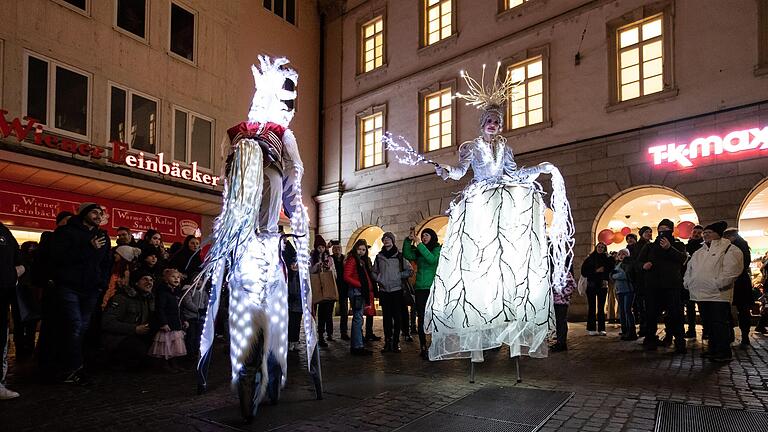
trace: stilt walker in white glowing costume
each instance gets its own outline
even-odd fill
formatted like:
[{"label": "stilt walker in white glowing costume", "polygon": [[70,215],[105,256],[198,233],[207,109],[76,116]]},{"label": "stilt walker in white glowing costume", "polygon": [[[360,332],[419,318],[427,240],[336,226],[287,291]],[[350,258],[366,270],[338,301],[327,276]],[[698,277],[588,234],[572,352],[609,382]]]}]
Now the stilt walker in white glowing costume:
[{"label": "stilt walker in white glowing costume", "polygon": [[[546,357],[547,353],[547,338],[554,327],[552,288],[562,289],[572,255],[573,225],[562,177],[553,165],[546,162],[530,168],[517,168],[511,149],[501,135],[504,104],[516,86],[509,74],[503,82],[498,83],[498,65],[492,86],[486,88],[484,81],[485,69],[483,65],[483,78],[479,83],[461,71],[469,92],[455,96],[482,110],[480,119],[481,136],[459,146],[459,162],[454,166],[439,164],[415,154],[407,143],[394,142],[390,135],[384,139],[388,149],[406,163],[433,163],[441,178],[459,180],[472,167],[474,178],[450,207],[450,214],[434,282],[425,311],[425,332],[432,335],[428,358],[432,360],[471,358],[473,362],[483,362],[483,350],[508,345],[512,356]],[[553,219],[547,231],[545,227],[543,192],[536,179],[542,173],[551,174],[553,191],[551,198]]]},{"label": "stilt walker in white glowing costume", "polygon": [[311,292],[308,280],[308,215],[303,204],[300,183],[304,171],[294,134],[287,126],[295,113],[283,101],[296,99],[296,92],[283,90],[286,79],[296,84],[298,77],[295,71],[286,67],[288,59],[259,56],[260,67],[252,66],[256,89],[247,121],[228,129],[228,148],[221,215],[215,221],[212,246],[207,256],[200,283],[211,280],[212,291],[201,342],[201,358],[198,368],[198,391],[205,391],[216,317],[222,285],[226,282],[229,288],[229,318],[232,379],[238,390],[241,413],[247,422],[253,418],[260,402],[266,398],[275,404],[286,378],[287,332],[288,313],[286,273],[281,258],[283,236],[277,231],[281,207],[290,219],[296,246],[303,305],[303,323],[306,337],[308,365],[320,399],[322,394],[315,327],[311,311]]}]

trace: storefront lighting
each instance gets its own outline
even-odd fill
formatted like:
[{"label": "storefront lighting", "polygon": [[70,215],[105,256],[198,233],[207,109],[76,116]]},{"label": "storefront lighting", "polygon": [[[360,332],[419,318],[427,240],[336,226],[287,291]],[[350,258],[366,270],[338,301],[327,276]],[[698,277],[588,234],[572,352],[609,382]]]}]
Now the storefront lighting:
[{"label": "storefront lighting", "polygon": [[758,229],[756,230],[752,230],[740,231],[740,235],[744,238],[750,238],[767,236],[768,235],[765,230]]},{"label": "storefront lighting", "polygon": [[648,152],[653,158],[654,165],[671,164],[676,163],[681,167],[691,167],[695,159],[703,159],[726,153],[739,153],[757,150],[768,150],[768,126],[761,128],[755,128],[733,131],[722,137],[715,135],[695,138],[688,144],[671,143],[649,147]]}]

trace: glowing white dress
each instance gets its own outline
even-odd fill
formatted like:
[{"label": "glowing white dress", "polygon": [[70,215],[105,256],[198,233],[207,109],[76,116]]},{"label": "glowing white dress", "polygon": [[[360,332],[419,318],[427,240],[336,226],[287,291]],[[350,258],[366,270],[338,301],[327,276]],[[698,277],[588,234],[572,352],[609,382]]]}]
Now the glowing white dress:
[{"label": "glowing white dress", "polygon": [[517,170],[512,151],[503,137],[498,137],[490,144],[479,137],[460,146],[458,166],[446,168],[451,179],[459,180],[472,167],[475,178],[464,190],[460,199],[452,204],[449,220],[432,290],[426,307],[424,331],[432,336],[429,356],[431,360],[470,358],[475,362],[483,360],[482,350],[509,344],[511,357],[524,354],[534,357],[547,356],[547,337],[554,326],[554,312],[551,292],[548,241],[545,225],[543,193],[535,179],[542,170],[541,166]]}]

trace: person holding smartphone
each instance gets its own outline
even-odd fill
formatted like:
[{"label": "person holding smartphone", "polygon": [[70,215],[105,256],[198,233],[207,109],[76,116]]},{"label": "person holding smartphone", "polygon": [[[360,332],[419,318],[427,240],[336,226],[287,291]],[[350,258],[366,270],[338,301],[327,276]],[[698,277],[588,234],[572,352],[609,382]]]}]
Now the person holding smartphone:
[{"label": "person holding smartphone", "polygon": [[684,265],[687,259],[687,255],[684,244],[673,236],[674,224],[670,219],[663,219],[658,225],[656,239],[641,250],[637,260],[644,276],[646,303],[646,334],[643,344],[647,350],[656,350],[659,343],[656,333],[659,316],[663,310],[667,311],[665,326],[668,337],[674,338],[675,348],[675,353],[686,353],[686,345],[684,336],[682,302],[683,280]]},{"label": "person holding smartphone", "polygon": [[111,246],[107,234],[99,228],[103,215],[102,207],[95,203],[87,202],[81,204],[77,215],[71,218],[66,225],[58,227],[51,237],[50,252],[53,282],[56,287],[56,306],[60,317],[59,337],[60,343],[57,350],[56,363],[60,368],[58,376],[63,382],[82,385],[89,383],[83,371],[83,340],[90,323],[91,316],[99,299],[100,291],[107,286],[111,266],[110,253]]}]

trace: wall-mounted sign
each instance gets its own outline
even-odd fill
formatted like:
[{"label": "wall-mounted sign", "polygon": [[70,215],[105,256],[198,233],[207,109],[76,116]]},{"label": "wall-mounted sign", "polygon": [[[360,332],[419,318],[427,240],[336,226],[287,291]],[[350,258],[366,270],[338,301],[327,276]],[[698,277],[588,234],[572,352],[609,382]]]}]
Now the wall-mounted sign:
[{"label": "wall-mounted sign", "polygon": [[6,117],[7,111],[0,108],[0,137],[5,138],[12,136],[20,143],[24,142],[47,148],[66,152],[95,160],[106,157],[107,150],[112,150],[108,161],[113,164],[123,165],[149,172],[212,186],[217,186],[221,178],[199,171],[197,161],[188,165],[173,161],[165,161],[163,152],[156,155],[147,155],[141,151],[137,153],[130,150],[128,144],[117,141],[110,142],[111,147],[107,148],[62,137],[45,132],[44,127],[31,117],[14,118],[9,121]]},{"label": "wall-mounted sign", "polygon": [[680,167],[691,167],[696,159],[703,159],[726,153],[743,153],[764,150],[768,150],[768,127],[761,128],[754,128],[734,131],[722,137],[717,135],[696,138],[687,144],[672,143],[650,147],[647,152],[652,155],[654,165],[677,163]]},{"label": "wall-mounted sign", "polygon": [[98,202],[104,210],[105,216],[101,227],[114,237],[118,227],[124,226],[136,233],[142,233],[151,228],[160,232],[166,242],[182,242],[187,235],[195,235],[201,224],[201,215],[120,201],[83,195],[0,180],[0,221],[9,226],[40,230],[53,230],[55,226],[55,217],[61,211],[77,212],[80,202]]}]

